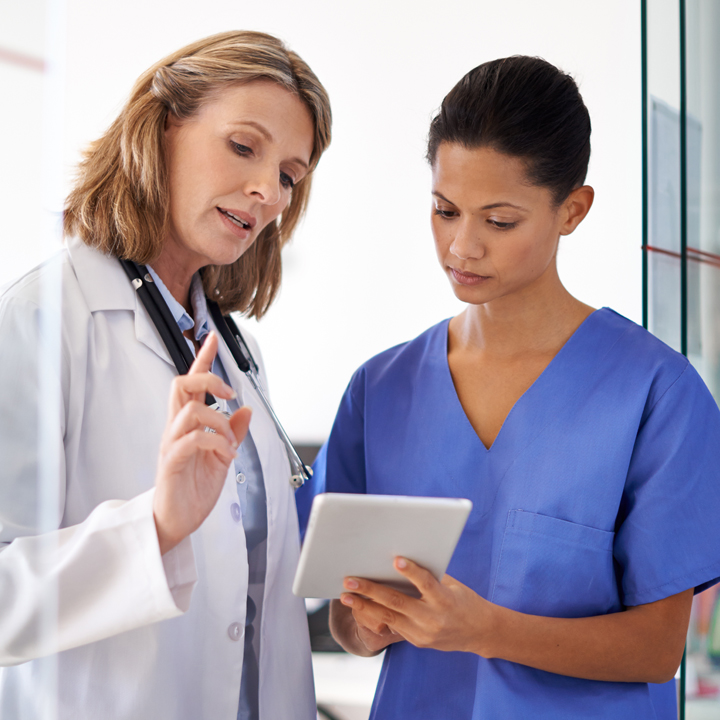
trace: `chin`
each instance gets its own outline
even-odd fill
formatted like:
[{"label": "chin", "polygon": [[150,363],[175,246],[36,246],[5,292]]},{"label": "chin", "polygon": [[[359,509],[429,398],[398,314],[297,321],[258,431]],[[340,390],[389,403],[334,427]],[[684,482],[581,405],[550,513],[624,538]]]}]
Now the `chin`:
[{"label": "chin", "polygon": [[208,264],[220,266],[234,264],[252,246],[253,242],[245,243],[241,245],[235,242],[225,244],[222,249],[215,247],[213,252],[206,255],[208,259]]}]

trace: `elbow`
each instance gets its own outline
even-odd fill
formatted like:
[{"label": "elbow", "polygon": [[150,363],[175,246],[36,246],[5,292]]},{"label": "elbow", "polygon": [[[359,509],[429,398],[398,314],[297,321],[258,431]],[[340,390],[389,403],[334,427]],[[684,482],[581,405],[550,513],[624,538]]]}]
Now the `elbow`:
[{"label": "elbow", "polygon": [[674,678],[681,663],[684,650],[684,645],[679,651],[673,650],[669,650],[663,653],[658,653],[651,664],[647,668],[647,675],[642,681],[657,684],[662,684],[668,682]]},{"label": "elbow", "polygon": [[674,671],[670,672],[655,672],[650,674],[650,676],[645,679],[645,682],[652,684],[663,684],[673,680],[677,671],[677,667]]},{"label": "elbow", "polygon": [[646,681],[655,684],[663,684],[672,680],[675,676],[680,665],[680,661],[670,663],[664,663],[662,667],[655,668],[652,674],[653,676]]}]

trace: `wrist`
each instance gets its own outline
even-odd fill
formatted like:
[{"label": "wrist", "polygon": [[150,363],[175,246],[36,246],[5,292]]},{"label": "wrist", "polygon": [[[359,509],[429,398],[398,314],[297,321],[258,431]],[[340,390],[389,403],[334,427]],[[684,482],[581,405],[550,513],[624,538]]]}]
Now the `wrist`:
[{"label": "wrist", "polygon": [[[379,643],[375,642],[371,647],[363,639],[360,627],[353,617],[353,626],[354,624],[353,634],[355,651],[354,654],[365,657],[372,657],[377,655],[385,649],[386,645],[381,644],[385,641],[380,640]],[[378,644],[382,645],[377,647]]]},{"label": "wrist", "polygon": [[163,556],[179,544],[183,538],[175,538],[164,530],[162,526],[158,521],[157,515],[153,512],[153,517],[155,525],[158,541],[160,553]]},{"label": "wrist", "polygon": [[476,624],[477,629],[472,639],[471,652],[487,659],[499,657],[499,649],[502,645],[506,624],[506,613],[510,611],[503,607],[484,600],[482,613],[480,613],[480,622]]}]

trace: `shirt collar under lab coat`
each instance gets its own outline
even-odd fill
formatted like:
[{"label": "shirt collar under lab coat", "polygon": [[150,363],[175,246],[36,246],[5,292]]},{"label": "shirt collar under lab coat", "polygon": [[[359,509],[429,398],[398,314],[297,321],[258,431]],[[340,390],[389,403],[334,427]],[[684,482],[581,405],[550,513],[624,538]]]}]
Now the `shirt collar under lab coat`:
[{"label": "shirt collar under lab coat", "polygon": [[201,278],[198,272],[194,275],[191,282],[190,297],[194,315],[194,320],[170,292],[162,280],[151,266],[146,266],[175,320],[183,333],[195,327],[194,336],[198,342],[210,332],[207,303]]}]

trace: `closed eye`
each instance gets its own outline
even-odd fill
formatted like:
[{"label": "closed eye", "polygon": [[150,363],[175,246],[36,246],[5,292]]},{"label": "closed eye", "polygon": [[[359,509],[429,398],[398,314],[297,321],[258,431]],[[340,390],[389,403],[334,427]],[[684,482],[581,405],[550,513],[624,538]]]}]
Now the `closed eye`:
[{"label": "closed eye", "polygon": [[493,226],[499,230],[510,230],[514,228],[517,224],[516,222],[503,222],[490,219],[487,221]]},{"label": "closed eye", "polygon": [[247,156],[252,154],[252,149],[247,146],[231,141],[231,145],[234,151],[238,154],[242,156]]},{"label": "closed eye", "polygon": [[436,207],[434,210],[434,214],[440,217],[445,219],[449,219],[456,216],[456,212],[449,210],[445,210]]}]

